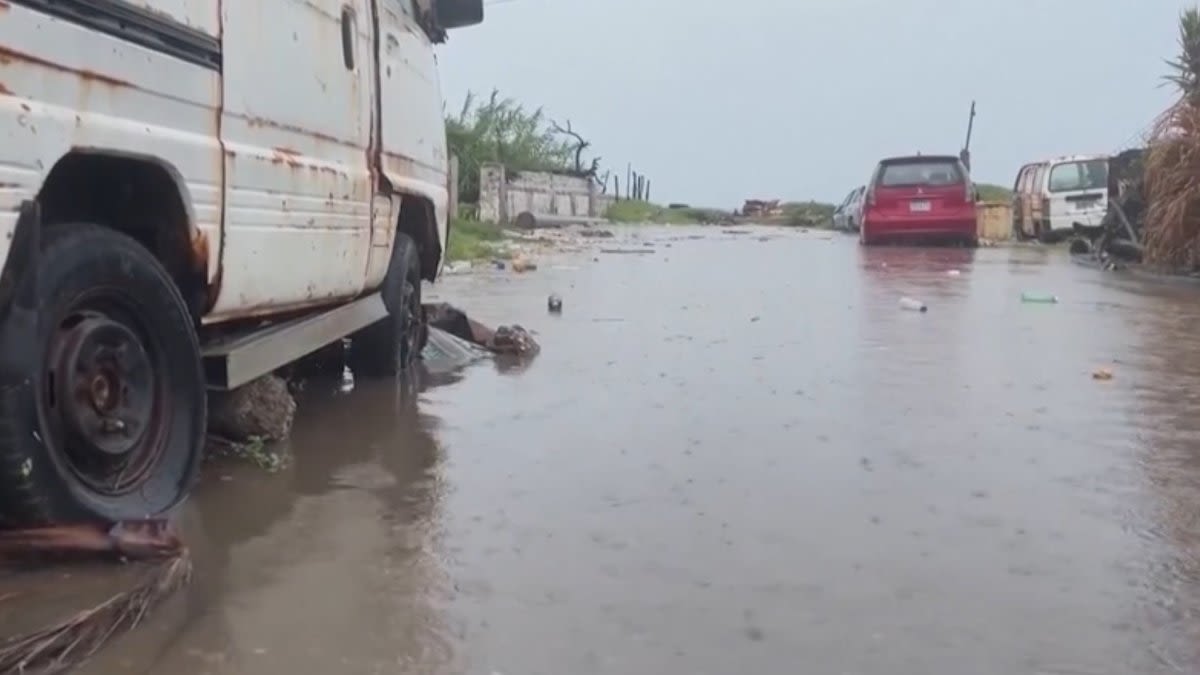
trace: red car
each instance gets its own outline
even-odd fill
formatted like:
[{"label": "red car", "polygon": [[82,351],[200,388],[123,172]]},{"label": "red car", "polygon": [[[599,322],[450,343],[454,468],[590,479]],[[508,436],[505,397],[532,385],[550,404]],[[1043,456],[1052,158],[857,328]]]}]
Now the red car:
[{"label": "red car", "polygon": [[955,156],[911,156],[886,159],[880,162],[867,189],[860,232],[860,242],[864,245],[895,241],[952,241],[974,246],[978,243],[975,188],[963,163]]}]

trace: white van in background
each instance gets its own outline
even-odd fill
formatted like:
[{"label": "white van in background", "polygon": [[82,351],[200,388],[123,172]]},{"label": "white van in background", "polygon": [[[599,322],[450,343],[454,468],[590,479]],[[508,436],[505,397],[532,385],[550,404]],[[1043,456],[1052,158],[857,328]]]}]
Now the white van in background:
[{"label": "white van in background", "polygon": [[1014,185],[1014,234],[1021,239],[1035,238],[1048,242],[1063,239],[1071,233],[1075,222],[1091,226],[1099,225],[1107,210],[1108,155],[1076,155],[1027,164],[1019,172]]}]

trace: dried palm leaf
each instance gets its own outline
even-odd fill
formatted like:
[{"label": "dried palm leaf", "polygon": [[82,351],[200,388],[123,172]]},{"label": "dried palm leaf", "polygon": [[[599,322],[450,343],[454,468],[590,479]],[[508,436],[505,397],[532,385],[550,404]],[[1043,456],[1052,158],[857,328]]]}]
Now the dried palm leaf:
[{"label": "dried palm leaf", "polygon": [[114,637],[137,627],[152,608],[190,581],[192,566],[188,552],[184,549],[175,557],[156,564],[146,571],[132,589],[117,594],[96,606],[80,612],[54,626],[10,638],[0,644],[0,674],[50,675],[67,672],[91,658]]}]

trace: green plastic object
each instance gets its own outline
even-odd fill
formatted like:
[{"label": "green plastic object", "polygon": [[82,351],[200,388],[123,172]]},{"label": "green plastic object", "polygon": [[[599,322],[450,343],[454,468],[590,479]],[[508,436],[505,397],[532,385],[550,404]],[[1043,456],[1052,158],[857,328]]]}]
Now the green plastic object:
[{"label": "green plastic object", "polygon": [[1059,301],[1057,296],[1051,294],[1039,292],[1031,292],[1027,291],[1022,294],[1022,303],[1039,304],[1055,304]]}]

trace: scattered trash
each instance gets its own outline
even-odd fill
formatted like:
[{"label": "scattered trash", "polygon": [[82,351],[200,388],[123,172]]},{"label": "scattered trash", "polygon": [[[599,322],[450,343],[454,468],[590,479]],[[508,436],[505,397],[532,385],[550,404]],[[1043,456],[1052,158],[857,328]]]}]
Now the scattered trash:
[{"label": "scattered trash", "polygon": [[953,277],[957,277],[962,275],[961,271],[956,269],[952,269],[948,271],[947,272],[947,276]]},{"label": "scattered trash", "polygon": [[497,259],[493,259],[492,263],[495,269],[499,270],[503,270],[506,268],[506,264],[504,261]]},{"label": "scattered trash", "polygon": [[534,262],[523,256],[520,255],[513,259],[511,265],[514,272],[521,273],[537,270],[537,266]]},{"label": "scattered trash", "polygon": [[529,332],[519,325],[503,326],[493,330],[471,319],[462,311],[446,303],[424,305],[428,325],[495,354],[526,355],[532,356],[540,352],[540,347]]},{"label": "scattered trash", "polygon": [[452,371],[488,357],[488,352],[479,346],[458,337],[447,332],[431,326],[429,329],[427,342],[421,353],[421,357],[424,368],[431,372],[444,373]]},{"label": "scattered trash", "polygon": [[496,329],[487,345],[490,350],[498,354],[529,356],[535,355],[540,352],[540,346],[528,331],[519,325],[501,326]]},{"label": "scattered trash", "polygon": [[460,261],[455,261],[447,264],[444,271],[447,274],[460,274],[471,270],[473,266],[472,262],[468,260],[464,260]]},{"label": "scattered trash", "polygon": [[578,232],[579,236],[586,238],[602,238],[606,239],[615,237],[614,233],[608,230],[603,230],[585,229]]},{"label": "scattered trash", "polygon": [[750,320],[750,322],[755,323],[760,321],[762,317],[757,316],[753,316]]},{"label": "scattered trash", "polygon": [[548,309],[550,313],[558,314],[562,312],[563,304],[563,299],[557,294],[551,294],[548,299]]},{"label": "scattered trash", "polygon": [[921,312],[922,313],[927,312],[927,306],[923,303],[914,299],[906,297],[902,297],[899,302],[900,308],[905,310]]},{"label": "scattered trash", "polygon": [[1022,294],[1021,299],[1023,303],[1038,304],[1055,304],[1059,302],[1058,296],[1051,294],[1040,292],[1033,292],[1027,291]]},{"label": "scattered trash", "polygon": [[1092,376],[1094,380],[1103,381],[1108,381],[1114,379],[1114,374],[1110,369],[1104,368],[1100,368],[1094,371]]}]

